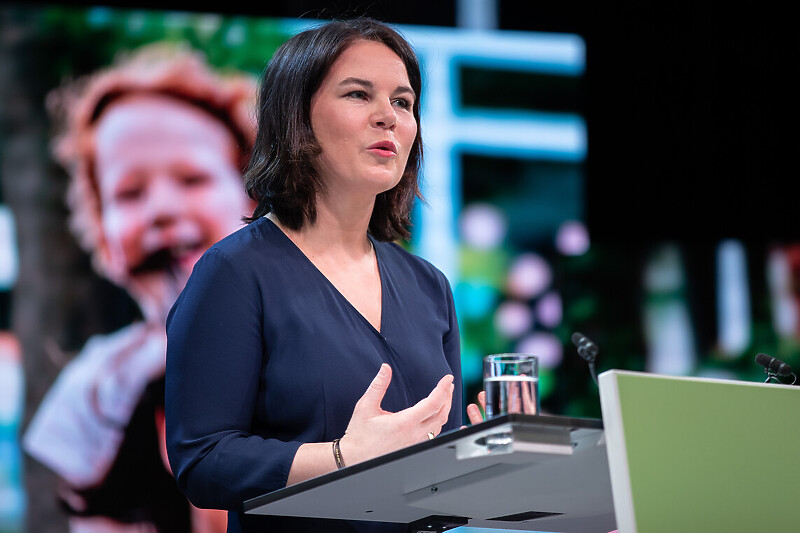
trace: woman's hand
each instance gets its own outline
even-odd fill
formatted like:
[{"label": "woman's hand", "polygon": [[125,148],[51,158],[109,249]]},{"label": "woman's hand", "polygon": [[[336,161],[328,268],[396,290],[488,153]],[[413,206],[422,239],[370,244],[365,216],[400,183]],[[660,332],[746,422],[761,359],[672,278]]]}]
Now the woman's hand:
[{"label": "woman's hand", "polygon": [[396,413],[387,412],[381,408],[381,403],[390,383],[392,375],[391,366],[383,364],[370,386],[357,403],[346,431],[340,442],[341,453],[346,465],[355,464],[428,439],[430,433],[437,435],[448,419],[451,406],[454,388],[452,375],[445,375],[428,396],[413,406]]},{"label": "woman's hand", "polygon": [[480,423],[484,421],[483,413],[485,412],[486,402],[486,395],[485,391],[481,391],[478,395],[477,398],[480,405],[480,409],[476,404],[472,403],[467,406],[467,413],[470,423],[474,425]]}]

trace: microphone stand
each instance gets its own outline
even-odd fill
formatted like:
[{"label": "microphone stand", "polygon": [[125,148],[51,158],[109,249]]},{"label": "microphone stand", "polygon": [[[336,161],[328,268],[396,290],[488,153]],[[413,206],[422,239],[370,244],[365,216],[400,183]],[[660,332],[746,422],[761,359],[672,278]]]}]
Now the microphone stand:
[{"label": "microphone stand", "polygon": [[[770,369],[765,369],[765,373],[767,374],[767,378],[765,379],[764,383],[768,383],[772,380],[779,384],[787,384],[782,382],[779,378],[778,374],[769,370]],[[790,372],[788,375],[793,377],[793,382],[787,385],[794,385],[797,381],[797,377],[794,372]]]},{"label": "microphone stand", "polygon": [[585,353],[585,350],[579,348],[579,355],[586,360],[592,378],[596,385],[599,387],[596,371],[595,360],[592,356]]}]

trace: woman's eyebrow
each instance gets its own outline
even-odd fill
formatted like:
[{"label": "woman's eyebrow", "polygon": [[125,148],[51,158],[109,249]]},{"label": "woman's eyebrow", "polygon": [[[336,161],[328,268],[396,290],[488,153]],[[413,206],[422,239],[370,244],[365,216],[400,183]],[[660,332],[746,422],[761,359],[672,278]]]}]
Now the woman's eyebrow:
[{"label": "woman's eyebrow", "polygon": [[[341,86],[349,84],[356,84],[368,89],[373,89],[374,85],[371,81],[358,78],[354,77],[347,77],[341,81],[339,85]],[[404,85],[400,85],[395,89],[394,94],[403,93],[408,93],[413,96],[415,96],[415,93],[412,88]]]}]

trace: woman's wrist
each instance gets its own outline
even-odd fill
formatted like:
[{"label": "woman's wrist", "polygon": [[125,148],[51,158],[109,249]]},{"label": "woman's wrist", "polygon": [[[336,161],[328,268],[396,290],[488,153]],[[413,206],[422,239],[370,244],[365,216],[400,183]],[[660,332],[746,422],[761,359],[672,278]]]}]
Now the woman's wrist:
[{"label": "woman's wrist", "polygon": [[364,460],[361,455],[357,446],[354,449],[354,444],[352,441],[352,435],[344,434],[338,441],[337,446],[341,459],[345,466],[351,466]]},{"label": "woman's wrist", "polygon": [[340,443],[341,439],[337,438],[332,443],[332,450],[335,462],[337,469],[341,469],[346,467],[341,451]]}]

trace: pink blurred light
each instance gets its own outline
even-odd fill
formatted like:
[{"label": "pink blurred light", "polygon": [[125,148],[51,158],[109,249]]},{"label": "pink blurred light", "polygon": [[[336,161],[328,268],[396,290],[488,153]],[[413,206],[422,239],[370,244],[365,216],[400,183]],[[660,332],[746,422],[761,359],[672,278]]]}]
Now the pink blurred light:
[{"label": "pink blurred light", "polygon": [[525,299],[535,297],[546,289],[552,280],[552,271],[550,266],[543,258],[536,254],[532,253],[526,253],[517,257],[511,266],[508,276],[508,287],[509,291],[513,296]]},{"label": "pink blurred light", "polygon": [[556,235],[556,247],[562,254],[570,256],[577,256],[582,255],[587,252],[590,246],[590,241],[588,231],[586,227],[582,222],[576,221],[568,221],[561,224]]},{"label": "pink blurred light", "polygon": [[557,366],[564,357],[564,348],[561,343],[555,335],[542,331],[538,331],[529,335],[518,342],[515,350],[520,353],[528,353],[534,355],[539,358],[539,365],[543,368],[552,368]]},{"label": "pink blurred light", "polygon": [[560,341],[554,334],[546,332],[535,332],[525,337],[517,343],[515,350],[520,353],[524,353],[536,355],[539,361],[539,365],[544,368],[552,368],[557,366],[563,360],[563,347]]},{"label": "pink blurred light", "polygon": [[549,292],[543,296],[536,304],[536,316],[539,322],[544,326],[548,328],[554,328],[561,323],[563,316],[563,309],[562,300],[559,294],[555,292]]},{"label": "pink blurred light", "polygon": [[533,315],[529,307],[522,303],[514,301],[505,301],[498,308],[495,317],[495,325],[499,331],[508,337],[513,338],[517,338],[530,330],[533,324]]},{"label": "pink blurred light", "polygon": [[488,249],[498,247],[505,238],[507,227],[506,219],[502,211],[491,204],[477,203],[468,206],[462,210],[460,221],[460,227],[462,239],[467,245],[479,249]]}]

